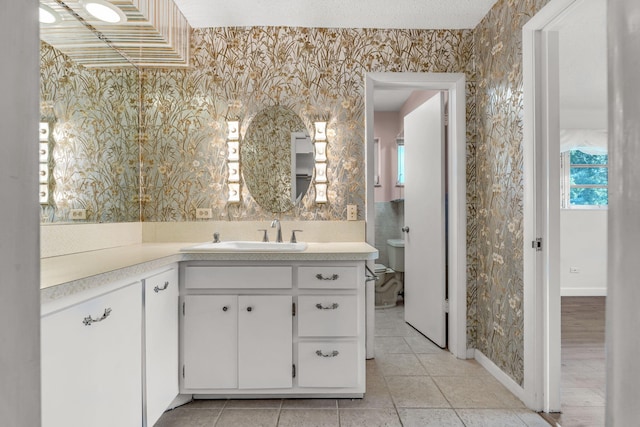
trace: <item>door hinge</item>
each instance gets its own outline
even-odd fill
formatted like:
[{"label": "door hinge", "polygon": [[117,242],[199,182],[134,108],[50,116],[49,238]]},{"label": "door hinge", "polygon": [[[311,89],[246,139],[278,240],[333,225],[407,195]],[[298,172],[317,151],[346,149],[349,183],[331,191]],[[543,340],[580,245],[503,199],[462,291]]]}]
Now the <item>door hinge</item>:
[{"label": "door hinge", "polygon": [[292,316],[296,316],[296,305],[294,301],[292,304]]},{"label": "door hinge", "polygon": [[533,241],[532,242],[532,248],[536,249],[536,251],[541,251],[542,249],[542,238],[537,238]]},{"label": "door hinge", "polygon": [[296,376],[296,368],[295,364],[292,364],[292,377],[295,378]]},{"label": "door hinge", "polygon": [[186,302],[183,302],[182,307],[182,312],[183,316],[185,315],[186,311],[186,306],[185,308]]},{"label": "door hinge", "polygon": [[444,309],[445,313],[449,313],[449,301],[447,298],[444,302]]}]

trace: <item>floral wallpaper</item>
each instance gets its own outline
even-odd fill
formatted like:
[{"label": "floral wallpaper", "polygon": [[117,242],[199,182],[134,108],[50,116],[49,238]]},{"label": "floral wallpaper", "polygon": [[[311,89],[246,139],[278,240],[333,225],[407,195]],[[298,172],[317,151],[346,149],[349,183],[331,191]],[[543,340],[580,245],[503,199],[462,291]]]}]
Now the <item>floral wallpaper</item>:
[{"label": "floral wallpaper", "polygon": [[[53,175],[60,203],[43,209],[43,219],[52,221],[65,217],[55,209],[69,209],[78,200],[98,212],[119,212],[134,221],[139,214],[143,221],[193,221],[197,207],[211,207],[217,220],[269,220],[275,215],[259,206],[243,182],[241,203],[226,203],[226,120],[239,119],[243,137],[252,119],[264,108],[279,105],[295,112],[312,135],[312,122],[318,119],[328,120],[329,140],[328,153],[329,203],[316,206],[312,187],[297,207],[279,216],[283,219],[318,220],[345,220],[347,204],[357,204],[364,213],[365,199],[364,140],[364,77],[366,72],[420,71],[427,72],[465,72],[467,76],[467,258],[468,346],[480,350],[518,383],[523,384],[523,209],[521,28],[549,0],[499,0],[475,30],[428,30],[318,29],[271,27],[195,29],[191,35],[191,67],[187,69],[146,68],[141,71],[142,105],[140,128],[140,212],[136,203],[138,154],[135,148],[116,144],[109,137],[96,148],[97,138],[80,137],[76,128],[69,125],[68,138],[55,141],[55,163],[77,156],[81,167],[68,166]],[[81,117],[94,135],[112,136],[117,129],[124,137],[135,123],[132,106],[135,97],[122,95],[130,92],[106,90],[115,70],[87,73],[44,46],[45,75],[62,84],[60,89],[43,87],[43,119]],[[97,124],[113,111],[126,123],[105,131],[97,128]],[[69,88],[87,92],[80,115],[70,113],[67,106],[78,102]],[[99,188],[97,175],[117,184],[115,191]],[[104,106],[93,106],[100,98],[88,90],[94,86],[109,102]],[[136,95],[132,77],[129,90]],[[111,192],[119,197],[109,203]]]},{"label": "floral wallpaper", "polygon": [[367,71],[471,72],[472,30],[436,30],[315,29],[279,27],[254,27],[250,28],[213,28],[192,30],[191,66],[188,70],[145,69],[143,73],[142,192],[142,218],[146,221],[194,221],[196,207],[211,207],[216,219],[270,219],[274,214],[261,208],[243,184],[241,203],[227,204],[225,187],[226,119],[241,119],[241,134],[245,135],[252,118],[265,107],[278,105],[291,109],[300,117],[311,135],[313,121],[320,119],[328,120],[328,204],[315,205],[312,187],[296,208],[281,215],[283,219],[319,220],[345,220],[347,204],[357,204],[359,213],[365,210],[364,127],[364,78]]},{"label": "floral wallpaper", "polygon": [[522,50],[522,26],[549,0],[499,0],[475,30],[475,55],[477,78],[477,96],[476,100],[478,141],[475,154],[475,189],[477,197],[474,227],[477,231],[477,243],[473,249],[476,253],[477,265],[475,337],[476,347],[519,384],[523,384],[524,372],[523,307],[523,186],[522,111],[523,107]]},{"label": "floral wallpaper", "polygon": [[70,221],[70,209],[85,209],[88,222],[121,222],[138,221],[140,216],[138,196],[138,160],[139,86],[138,71],[134,69],[88,69],[73,62],[60,52],[42,41],[40,50],[41,62],[40,101],[41,120],[51,123],[49,204],[41,205],[41,222],[53,222]]}]

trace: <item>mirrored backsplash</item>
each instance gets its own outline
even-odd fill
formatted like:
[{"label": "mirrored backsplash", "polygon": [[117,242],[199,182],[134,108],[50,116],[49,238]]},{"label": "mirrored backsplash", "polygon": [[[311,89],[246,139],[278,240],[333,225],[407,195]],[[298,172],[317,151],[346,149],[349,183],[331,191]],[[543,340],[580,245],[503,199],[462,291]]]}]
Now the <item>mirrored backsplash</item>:
[{"label": "mirrored backsplash", "polygon": [[140,96],[139,71],[134,68],[104,69],[89,69],[74,63],[59,51],[41,41],[40,113],[42,122],[48,122],[50,127],[50,177],[48,203],[41,205],[41,219],[43,223],[72,221],[72,210],[85,210],[87,222],[123,222],[140,221],[139,188],[139,132]]},{"label": "mirrored backsplash", "polygon": [[185,69],[142,68],[139,76],[135,70],[104,69],[86,70],[46,44],[42,47],[42,119],[55,122],[53,128],[58,136],[52,146],[52,165],[51,204],[42,206],[42,222],[70,221],[70,209],[86,209],[87,222],[142,221],[196,221],[196,208],[212,209],[212,220],[263,220],[274,216],[258,205],[243,181],[241,203],[228,203],[226,183],[226,120],[239,120],[243,137],[254,116],[266,107],[279,105],[290,109],[300,117],[311,134],[314,120],[327,120],[329,137],[327,150],[328,204],[316,204],[314,191],[310,189],[297,206],[279,216],[285,220],[345,220],[347,204],[358,205],[359,219],[364,219],[366,192],[364,128],[364,79],[367,71],[464,72],[472,79],[472,30],[423,30],[315,29],[279,27],[254,27],[250,28],[215,28],[191,30],[191,66]]}]

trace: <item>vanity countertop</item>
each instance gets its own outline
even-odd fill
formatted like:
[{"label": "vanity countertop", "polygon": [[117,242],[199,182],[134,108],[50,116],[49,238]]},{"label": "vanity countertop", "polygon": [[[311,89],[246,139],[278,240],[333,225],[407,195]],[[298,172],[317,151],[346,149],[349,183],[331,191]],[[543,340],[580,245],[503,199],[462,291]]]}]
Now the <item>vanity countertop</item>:
[{"label": "vanity countertop", "polygon": [[306,250],[299,252],[224,252],[196,253],[180,252],[181,249],[198,243],[180,242],[182,243],[144,243],[46,258],[41,258],[41,302],[45,303],[50,301],[132,276],[154,270],[175,262],[196,260],[247,261],[287,260],[292,261],[347,261],[372,260],[378,257],[377,249],[364,242],[309,243]]}]

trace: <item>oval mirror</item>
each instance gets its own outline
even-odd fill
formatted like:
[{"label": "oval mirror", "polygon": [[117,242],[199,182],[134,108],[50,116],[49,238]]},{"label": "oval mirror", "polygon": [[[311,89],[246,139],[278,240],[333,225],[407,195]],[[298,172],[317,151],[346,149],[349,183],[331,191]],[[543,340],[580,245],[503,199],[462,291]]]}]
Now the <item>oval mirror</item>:
[{"label": "oval mirror", "polygon": [[311,182],[314,163],[312,143],[307,130],[301,118],[292,111],[282,106],[273,106],[261,110],[250,123],[242,143],[242,172],[245,183],[252,196],[262,208],[273,213],[285,212],[293,208],[304,196]]}]

